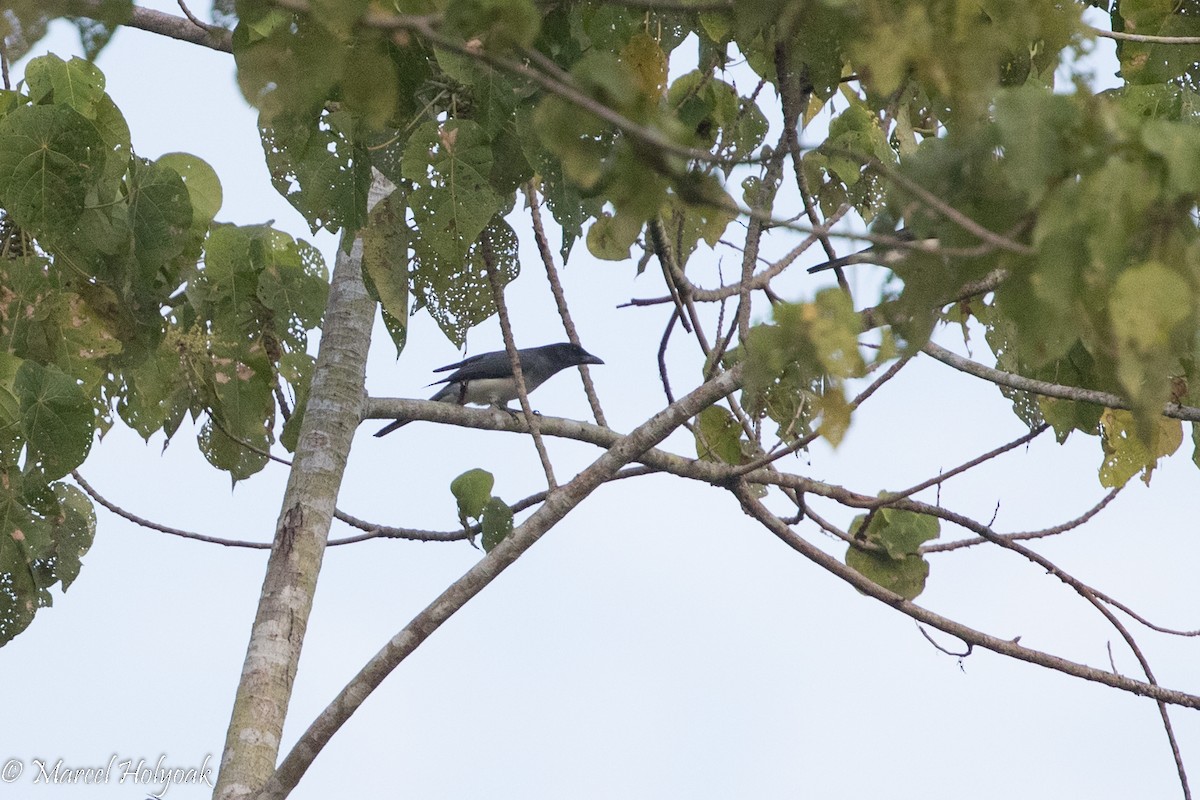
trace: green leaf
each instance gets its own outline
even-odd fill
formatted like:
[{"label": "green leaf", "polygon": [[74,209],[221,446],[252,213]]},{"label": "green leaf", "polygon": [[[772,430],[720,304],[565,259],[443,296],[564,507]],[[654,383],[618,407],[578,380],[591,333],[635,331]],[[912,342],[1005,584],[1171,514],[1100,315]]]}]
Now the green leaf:
[{"label": "green leaf", "polygon": [[480,518],[492,498],[491,492],[494,485],[494,476],[488,471],[477,468],[463,473],[454,479],[449,487],[457,501],[460,519]]},{"label": "green leaf", "polygon": [[893,559],[886,554],[861,550],[852,546],[848,550],[845,558],[846,564],[862,575],[878,585],[893,592],[910,601],[920,595],[924,588],[929,572],[929,564],[920,556],[908,556],[900,560]]},{"label": "green leaf", "polygon": [[883,547],[890,558],[897,560],[902,560],[909,556],[918,554],[920,546],[925,542],[938,538],[940,534],[940,524],[936,518],[905,510],[881,507],[872,516],[866,532],[858,531],[863,519],[862,515],[854,520],[850,529],[854,536],[865,539],[869,542]]},{"label": "green leaf", "polygon": [[98,105],[105,96],[104,88],[105,82],[103,73],[91,62],[74,56],[68,63],[54,54],[31,59],[25,69],[25,77],[30,98],[38,105],[49,104],[71,107],[81,115],[90,119],[95,117]]},{"label": "green leaf", "polygon": [[1148,262],[1121,272],[1112,289],[1110,311],[1118,354],[1117,374],[1135,408],[1140,423],[1147,428],[1152,426],[1168,396],[1170,376],[1179,370],[1177,353],[1185,352],[1194,328],[1194,294],[1188,281],[1178,273],[1157,262]]},{"label": "green leaf", "polygon": [[698,415],[695,427],[695,440],[697,456],[702,460],[735,465],[743,463],[742,444],[741,440],[742,428],[730,411],[721,406],[709,406]]},{"label": "green leaf", "polygon": [[489,552],[513,531],[513,514],[511,508],[498,497],[491,497],[483,511],[481,520],[482,530],[481,544],[485,552]]},{"label": "green leaf", "polygon": [[348,112],[324,111],[309,116],[298,110],[272,115],[268,124],[260,117],[260,131],[273,185],[307,220],[313,233],[322,228],[334,232],[342,228],[353,230],[360,228],[365,220],[367,194],[371,180],[369,152],[356,132],[356,117]]},{"label": "green leaf", "polygon": [[639,32],[632,37],[621,50],[620,61],[633,75],[637,91],[649,97],[661,97],[665,92],[668,68],[667,58],[657,40],[644,32]]},{"label": "green leaf", "polygon": [[593,223],[588,231],[586,240],[589,253],[597,258],[614,261],[623,261],[629,259],[631,248],[642,230],[645,220],[632,215],[612,215],[604,211]]},{"label": "green leaf", "polygon": [[65,475],[84,461],[91,447],[95,422],[95,413],[91,404],[74,379],[53,366],[47,367],[26,359],[17,369],[14,381],[14,392],[18,398],[23,432],[27,441],[26,471],[39,471],[48,481]]},{"label": "green leaf", "polygon": [[191,403],[191,387],[183,367],[177,331],[166,336],[152,356],[126,368],[123,372],[126,387],[118,403],[118,412],[124,421],[146,440],[161,429],[170,438]]},{"label": "green leaf", "polygon": [[369,129],[380,130],[392,120],[399,104],[399,85],[396,72],[396,63],[388,56],[385,42],[368,40],[351,49],[347,55],[342,83],[342,96],[346,109],[361,117]]},{"label": "green leaf", "polygon": [[192,232],[205,233],[220,209],[223,201],[223,193],[219,178],[214,170],[208,163],[197,157],[186,153],[167,153],[156,160],[154,164],[173,170],[183,181],[188,193],[192,210]]},{"label": "green leaf", "polygon": [[1142,131],[1142,139],[1149,151],[1158,155],[1164,160],[1168,168],[1168,185],[1180,195],[1193,196],[1200,190],[1200,133],[1193,122],[1177,122],[1162,120],[1152,120],[1146,124]]},{"label": "green leaf", "polygon": [[443,261],[459,263],[466,260],[468,250],[504,204],[488,183],[493,157],[488,141],[480,126],[468,120],[452,120],[443,126],[429,121],[412,134],[403,157],[402,175],[415,184],[407,199],[418,231],[420,246]]},{"label": "green leaf", "polygon": [[371,211],[367,227],[363,231],[363,277],[369,292],[380,302],[383,316],[399,355],[406,341],[409,304],[409,247],[410,233],[405,220],[405,197],[398,189],[376,205]]},{"label": "green leaf", "polygon": [[229,473],[234,483],[252,476],[263,469],[269,461],[263,453],[251,449],[246,446],[247,442],[264,451],[269,444],[265,436],[258,437],[258,441],[250,441],[246,438],[234,439],[221,430],[211,418],[206,421],[197,437],[197,442],[201,452],[212,465]]},{"label": "green leaf", "polygon": [[29,97],[39,106],[52,103],[56,106],[68,106],[87,118],[94,118],[97,104],[104,95],[104,74],[89,61],[77,58],[65,61],[53,54],[39,56],[35,59],[31,59],[25,67],[25,82],[29,87]]},{"label": "green leaf", "polygon": [[75,226],[83,211],[87,190],[98,177],[105,158],[103,146],[93,126],[72,108],[56,106],[21,106],[0,119],[0,203],[18,225],[37,234],[65,234]]},{"label": "green leaf", "polygon": [[852,300],[848,294],[838,289],[831,288],[819,291],[814,298],[813,303],[804,305],[799,312],[808,336],[813,345],[818,359],[827,374],[841,378],[860,377],[864,375],[866,367],[859,349],[858,337],[862,330],[862,320],[854,308]]},{"label": "green leaf", "polygon": [[46,519],[52,530],[51,536],[54,542],[53,554],[48,562],[54,580],[59,581],[64,593],[79,575],[82,556],[91,548],[96,528],[96,516],[91,500],[79,489],[68,484],[54,483],[52,487],[57,503],[57,510]]},{"label": "green leaf", "polygon": [[502,286],[511,282],[519,273],[518,243],[515,231],[500,217],[496,217],[462,260],[448,260],[431,251],[422,240],[415,242],[412,266],[412,287],[447,337],[460,347],[465,340],[467,330],[495,313],[494,297],[486,272],[488,259],[499,273]]},{"label": "green leaf", "polygon": [[1036,202],[1052,184],[1069,173],[1081,149],[1076,130],[1081,122],[1080,108],[1075,100],[1041,87],[1026,86],[1001,93],[996,105],[996,122],[1003,142],[1006,173],[1011,184]]},{"label": "green leaf", "polygon": [[190,243],[194,247],[189,260],[194,263],[199,254],[199,242],[190,232],[193,214],[189,194],[179,174],[169,167],[135,159],[131,166],[128,184],[128,196],[134,241],[134,254],[141,265],[143,281],[151,285],[160,278],[164,286],[173,289],[178,286],[181,263],[172,263]]},{"label": "green leaf", "polygon": [[537,36],[542,15],[531,0],[456,0],[447,5],[444,20],[447,30],[454,35],[465,40],[477,39],[489,50],[503,51],[508,49],[529,47]]}]

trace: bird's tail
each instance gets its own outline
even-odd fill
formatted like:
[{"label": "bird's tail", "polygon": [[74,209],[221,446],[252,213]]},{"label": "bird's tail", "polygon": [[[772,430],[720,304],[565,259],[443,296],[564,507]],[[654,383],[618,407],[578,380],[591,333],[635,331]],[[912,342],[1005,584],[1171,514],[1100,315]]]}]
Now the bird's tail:
[{"label": "bird's tail", "polygon": [[373,435],[376,437],[382,437],[402,427],[410,422],[410,420],[396,420],[378,431]]},{"label": "bird's tail", "polygon": [[822,271],[844,267],[861,262],[861,254],[856,253],[825,262],[808,268],[807,272],[811,274]]}]

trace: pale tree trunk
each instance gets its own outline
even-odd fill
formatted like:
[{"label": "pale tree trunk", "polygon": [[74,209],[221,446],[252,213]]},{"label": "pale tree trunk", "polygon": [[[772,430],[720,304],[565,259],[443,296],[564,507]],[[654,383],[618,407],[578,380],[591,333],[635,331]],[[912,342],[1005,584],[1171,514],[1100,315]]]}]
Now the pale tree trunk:
[{"label": "pale tree trunk", "polygon": [[[354,433],[361,419],[365,396],[365,365],[376,305],[365,290],[362,278],[362,240],[359,236],[348,254],[338,248],[312,383],[256,615],[229,726],[215,796],[216,800],[236,800],[256,795],[275,771],[283,728],[327,538]],[[392,187],[377,176],[371,188],[370,206],[382,198]]]}]

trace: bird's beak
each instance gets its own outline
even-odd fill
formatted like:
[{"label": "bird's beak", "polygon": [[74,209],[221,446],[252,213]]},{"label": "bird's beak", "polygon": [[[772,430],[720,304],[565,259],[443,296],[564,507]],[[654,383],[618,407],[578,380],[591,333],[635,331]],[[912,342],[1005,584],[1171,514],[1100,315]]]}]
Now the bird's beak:
[{"label": "bird's beak", "polygon": [[584,364],[599,365],[603,365],[605,362],[599,358],[591,354],[587,354],[583,361],[580,363]]}]

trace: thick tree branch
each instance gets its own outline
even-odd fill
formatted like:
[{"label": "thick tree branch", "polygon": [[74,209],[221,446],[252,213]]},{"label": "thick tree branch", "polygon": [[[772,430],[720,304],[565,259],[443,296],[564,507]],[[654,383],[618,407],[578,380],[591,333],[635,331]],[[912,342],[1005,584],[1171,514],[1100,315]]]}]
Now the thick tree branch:
[{"label": "thick tree branch", "polygon": [[607,452],[568,483],[550,492],[544,504],[461,578],[445,590],[437,599],[391,639],[384,647],[339,694],[312,724],[283,761],[259,798],[281,800],[294,788],[308,767],[332,736],[393,669],[455,612],[475,596],[599,486],[616,475],[621,468],[655,446],[684,422],[737,388],[741,370],[734,369],[706,383],[676,403],[669,406],[626,436],[618,437]]},{"label": "thick tree branch", "polygon": [[[218,26],[202,26],[185,17],[175,16],[158,11],[134,6],[128,19],[123,21],[123,25],[198,45],[222,52],[232,53],[232,33]],[[112,13],[107,11],[103,0],[71,0],[67,9],[72,15],[105,21]]]}]

